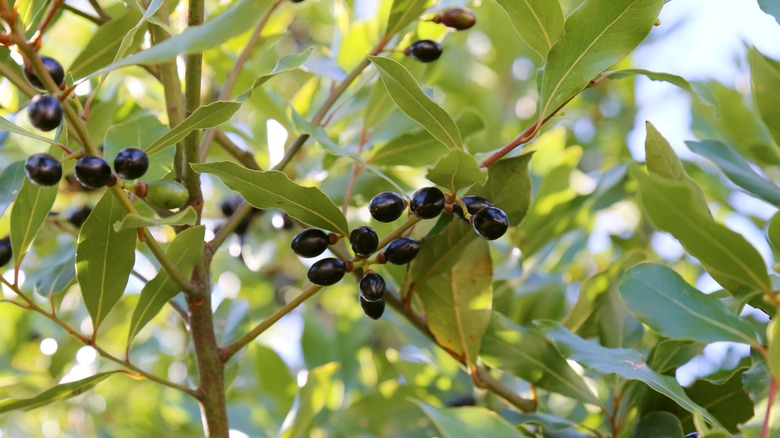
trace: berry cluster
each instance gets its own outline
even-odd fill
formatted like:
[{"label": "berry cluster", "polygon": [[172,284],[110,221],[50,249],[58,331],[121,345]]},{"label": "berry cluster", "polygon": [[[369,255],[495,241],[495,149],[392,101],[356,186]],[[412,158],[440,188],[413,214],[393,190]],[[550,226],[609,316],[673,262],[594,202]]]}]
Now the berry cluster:
[{"label": "berry cluster", "polygon": [[[116,178],[112,172],[108,163],[101,157],[86,155],[79,158],[74,168],[74,175],[79,184],[88,189],[95,189],[115,183]],[[25,172],[30,181],[41,186],[52,186],[58,184],[62,176],[62,166],[59,160],[49,154],[39,153],[29,157],[25,164]],[[144,175],[149,165],[149,159],[144,151],[134,148],[126,148],[119,152],[114,161],[114,168],[118,177],[124,179],[136,179]]]},{"label": "berry cluster", "polygon": [[[441,24],[457,31],[465,30],[475,26],[477,17],[475,13],[469,9],[458,7],[454,7],[437,14],[429,21],[436,23]],[[420,62],[427,63],[435,61],[442,55],[443,51],[441,44],[432,40],[427,39],[417,41],[408,46],[403,52],[406,56],[410,56]]]},{"label": "berry cluster", "polygon": [[[436,217],[444,211],[452,214],[459,219],[470,223],[477,235],[487,240],[496,240],[505,234],[509,227],[509,221],[505,212],[492,204],[489,200],[478,196],[470,195],[464,197],[457,201],[448,203],[446,198],[442,191],[435,187],[425,187],[415,192],[411,197],[410,208],[413,214],[423,219],[431,219]],[[462,210],[465,205],[467,214]]]},{"label": "berry cluster", "polygon": [[[39,94],[32,97],[28,105],[28,115],[30,122],[34,127],[43,131],[51,131],[57,128],[62,121],[63,115],[63,108],[59,99],[55,96],[47,94]],[[62,65],[54,59],[46,56],[40,56],[40,60],[51,77],[58,86],[63,86],[65,75]],[[36,74],[29,63],[25,63],[23,71],[24,75],[30,84],[39,89],[45,90],[44,84]]]}]

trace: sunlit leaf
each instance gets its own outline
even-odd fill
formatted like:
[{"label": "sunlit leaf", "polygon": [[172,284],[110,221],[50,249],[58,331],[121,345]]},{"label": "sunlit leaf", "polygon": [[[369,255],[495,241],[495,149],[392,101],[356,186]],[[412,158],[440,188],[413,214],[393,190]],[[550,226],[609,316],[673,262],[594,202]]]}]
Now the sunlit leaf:
[{"label": "sunlit leaf", "polygon": [[117,371],[111,371],[93,375],[84,379],[55,386],[32,398],[24,399],[8,399],[0,401],[0,413],[4,413],[16,410],[30,410],[50,404],[54,402],[68,399],[84,393],[92,388],[110,376],[119,372]]},{"label": "sunlit leaf", "polygon": [[322,410],[325,404],[326,396],[331,386],[333,376],[340,367],[338,363],[332,362],[316,368],[309,370],[305,384],[301,389],[297,397],[298,409],[293,409],[285,420],[282,430],[279,435],[280,438],[291,438],[305,435],[314,416]]},{"label": "sunlit leaf", "polygon": [[443,438],[479,438],[487,436],[504,437],[522,437],[522,435],[508,423],[494,412],[482,407],[471,407],[440,409],[421,402],[416,402],[420,409],[431,419]]},{"label": "sunlit leaf", "polygon": [[558,1],[540,0],[496,0],[507,12],[515,29],[520,36],[543,60],[547,58],[548,53],[563,32],[564,26],[564,16]]}]

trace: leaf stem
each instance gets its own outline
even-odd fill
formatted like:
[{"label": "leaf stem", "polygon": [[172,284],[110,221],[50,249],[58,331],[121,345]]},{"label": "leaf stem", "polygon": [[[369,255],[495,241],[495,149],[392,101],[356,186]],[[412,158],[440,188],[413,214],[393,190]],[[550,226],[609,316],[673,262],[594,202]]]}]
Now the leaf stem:
[{"label": "leaf stem", "polygon": [[767,397],[767,406],[762,427],[761,434],[761,438],[770,438],[771,430],[770,431],[771,417],[771,413],[773,406],[774,400],[777,394],[778,388],[778,380],[773,376],[770,381],[769,389]]}]

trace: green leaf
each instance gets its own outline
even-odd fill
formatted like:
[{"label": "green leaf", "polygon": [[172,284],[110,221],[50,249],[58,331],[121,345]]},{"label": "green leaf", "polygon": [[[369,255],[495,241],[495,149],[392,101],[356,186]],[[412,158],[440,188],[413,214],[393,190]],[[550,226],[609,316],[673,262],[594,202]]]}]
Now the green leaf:
[{"label": "green leaf", "polygon": [[[425,308],[428,326],[438,343],[449,350],[464,356],[468,366],[474,370],[482,339],[490,322],[493,292],[492,285],[492,261],[490,257],[489,246],[485,240],[475,238],[470,226],[460,223],[450,225],[447,231],[431,239],[425,239],[412,269],[412,278],[416,278],[412,286],[416,288]],[[449,260],[455,262],[443,269],[441,260]],[[426,261],[437,260],[428,267]],[[453,247],[459,254],[453,256]],[[425,271],[419,273],[421,265]]]},{"label": "green leaf", "polygon": [[689,398],[674,377],[658,374],[648,367],[641,355],[634,350],[624,349],[606,348],[592,341],[583,339],[567,330],[557,322],[551,321],[539,321],[538,324],[555,344],[564,356],[584,366],[606,374],[616,374],[627,380],[637,380],[644,383],[654,390],[670,398],[687,411],[701,413],[708,422],[716,426],[721,426],[717,419]]},{"label": "green leaf", "polygon": [[126,213],[112,192],[106,191],[82,226],[79,236],[76,257],[76,271],[83,299],[93,322],[95,332],[106,316],[122,296],[135,260],[135,250],[137,235],[136,230],[131,229],[115,232],[112,225],[121,219]]},{"label": "green leaf", "polygon": [[[720,421],[726,429],[733,433],[739,433],[739,425],[751,419],[754,415],[754,406],[742,383],[743,373],[737,373],[724,384],[716,384],[703,380],[699,380],[686,391],[692,400],[704,408]],[[691,415],[687,413],[679,417],[685,422]],[[726,433],[727,437],[732,435]]]},{"label": "green leaf", "polygon": [[529,424],[537,424],[541,426],[546,433],[563,432],[570,432],[566,434],[556,434],[553,436],[564,436],[567,438],[583,438],[590,435],[580,435],[573,430],[583,427],[572,421],[557,415],[539,412],[531,413],[522,413],[512,410],[507,409],[500,413],[503,418],[514,425]]},{"label": "green leaf", "polygon": [[0,131],[6,131],[22,135],[26,137],[45,142],[46,143],[54,145],[59,143],[49,138],[44,137],[36,134],[31,133],[2,117],[0,117]]},{"label": "green leaf", "polygon": [[56,265],[39,276],[34,285],[34,289],[36,293],[44,297],[48,297],[63,292],[75,282],[76,271],[75,270],[75,254],[73,254],[62,263]]},{"label": "green leaf", "polygon": [[631,438],[647,438],[670,437],[682,437],[684,434],[682,426],[679,419],[671,413],[663,411],[659,411],[649,413],[641,418],[632,431]]},{"label": "green leaf", "polygon": [[253,206],[261,209],[276,208],[284,211],[291,216],[307,224],[337,233],[344,237],[349,234],[349,227],[346,219],[340,209],[318,188],[301,186],[290,180],[283,172],[273,171],[252,171],[232,162],[217,162],[205,164],[192,164],[193,169],[197,172],[213,174],[218,177],[230,188],[239,192]]},{"label": "green leaf", "polygon": [[757,173],[743,157],[732,148],[717,140],[706,140],[699,142],[687,141],[686,144],[690,150],[712,161],[726,176],[731,181],[751,194],[764,200],[776,206],[780,205],[780,189],[772,182]]},{"label": "green leaf", "polygon": [[531,202],[531,179],[529,171],[529,163],[533,155],[533,152],[501,160],[489,166],[487,183],[483,186],[474,188],[470,193],[490,199],[492,203],[505,211],[510,221],[510,226],[520,225],[527,213]]},{"label": "green leaf", "polygon": [[377,68],[391,97],[402,112],[414,120],[431,133],[431,135],[451,149],[463,149],[462,142],[459,128],[450,115],[441,107],[425,94],[409,71],[399,63],[388,58],[368,56]]},{"label": "green leaf", "polygon": [[58,192],[58,186],[42,187],[34,184],[25,178],[11,210],[10,229],[12,248],[16,267],[20,266],[23,259],[39,230],[52,208]]},{"label": "green leaf", "polygon": [[684,183],[666,180],[653,175],[648,175],[634,167],[630,172],[638,182],[641,203],[656,228],[671,233],[691,255],[699,259],[708,270],[713,269],[719,273],[764,291],[772,291],[764,261],[756,249],[746,241],[743,236],[714,221],[709,215],[696,207],[696,194],[690,186]]},{"label": "green leaf", "polygon": [[417,19],[425,10],[430,2],[430,0],[394,0],[386,26],[385,35],[389,36],[398,32],[403,28]]},{"label": "green leaf", "polygon": [[18,161],[10,164],[0,172],[0,216],[3,215],[10,204],[17,196],[25,179],[24,161]]},{"label": "green leaf", "polygon": [[768,344],[768,369],[774,378],[780,378],[780,324],[777,323],[777,319],[774,319],[768,324],[766,332]]},{"label": "green leaf", "polygon": [[770,220],[767,229],[767,236],[769,241],[776,250],[780,250],[780,211],[777,211]]},{"label": "green leaf", "polygon": [[173,226],[176,225],[195,225],[197,221],[197,214],[193,207],[191,206],[172,215],[163,218],[155,217],[146,217],[139,214],[127,214],[118,222],[114,224],[114,230],[118,232],[125,229],[167,225]]},{"label": "green leaf", "polygon": [[[146,284],[142,290],[140,297],[132,316],[128,336],[128,345],[146,324],[159,313],[167,302],[175,297],[181,290],[178,284],[171,278],[166,270],[161,268],[155,277]],[[205,227],[199,226],[186,229],[178,234],[167,249],[166,254],[186,278],[190,277],[194,267],[203,254]]]},{"label": "green leaf", "polygon": [[489,436],[506,438],[523,436],[509,423],[494,412],[482,407],[468,407],[439,409],[422,402],[415,402],[420,408],[431,420],[441,434],[441,438],[480,438]]},{"label": "green leaf", "polygon": [[718,101],[716,96],[709,88],[702,84],[692,84],[681,76],[668,73],[657,72],[641,69],[625,69],[623,70],[618,70],[605,73],[606,77],[611,80],[617,80],[640,75],[644,76],[653,81],[657,81],[666,82],[676,86],[690,94],[704,104],[713,107],[717,105]]},{"label": "green leaf", "polygon": [[62,384],[55,386],[32,398],[24,399],[8,399],[0,401],[0,414],[17,410],[22,410],[26,411],[47,405],[57,401],[65,400],[81,394],[89,390],[110,376],[121,371],[108,371],[110,372],[99,373],[81,380]]},{"label": "green leaf", "polygon": [[432,182],[442,187],[448,188],[453,191],[457,191],[463,188],[469,187],[475,184],[481,186],[487,181],[487,170],[480,168],[478,161],[470,154],[462,150],[451,150],[448,154],[441,158],[426,174],[426,178]]},{"label": "green leaf", "polygon": [[755,334],[750,324],[736,315],[729,312],[719,299],[703,293],[687,284],[684,279],[668,266],[646,263],[631,268],[626,274],[619,287],[621,296],[632,313],[640,320],[655,330],[670,338],[709,342],[727,341],[757,345]]},{"label": "green leaf", "polygon": [[587,87],[590,81],[607,68],[631,53],[644,39],[652,28],[663,6],[663,0],[586,0],[570,14],[566,21],[564,34],[554,45],[550,51],[541,86],[541,110],[539,119],[543,119]]},{"label": "green leaf", "polygon": [[301,389],[297,398],[298,404],[298,408],[290,411],[279,434],[279,438],[291,438],[301,436],[306,436],[305,432],[307,431],[313,419],[324,407],[327,395],[330,390],[333,376],[340,367],[340,363],[332,362],[310,370],[305,384]]},{"label": "green leaf", "polygon": [[153,64],[172,59],[182,53],[191,52],[189,53],[201,52],[219,45],[243,33],[254,25],[262,16],[267,5],[256,0],[240,0],[231,7],[214,18],[201,25],[188,27],[185,31],[145,50],[136,53],[111,64],[89,75],[85,79],[109,72],[125,66],[141,64]]},{"label": "green leaf", "polygon": [[748,59],[751,67],[751,77],[752,93],[757,111],[764,122],[776,144],[780,145],[780,122],[777,117],[780,117],[780,108],[776,105],[777,99],[780,99],[780,69],[780,63],[764,56],[754,48],[750,48],[748,55]]},{"label": "green leaf", "polygon": [[559,1],[539,0],[497,0],[498,4],[505,9],[515,29],[526,44],[539,55],[542,60],[546,59],[550,50],[563,33],[564,27],[564,17]]},{"label": "green leaf", "polygon": [[766,13],[774,17],[777,22],[780,23],[780,3],[776,0],[758,0],[758,3],[761,9]]},{"label": "green leaf", "polygon": [[600,405],[599,400],[591,391],[581,376],[571,368],[552,343],[536,330],[517,325],[501,314],[494,312],[488,329],[483,339],[480,358],[491,366],[507,371],[520,378],[548,391],[558,393],[570,398],[589,404]]},{"label": "green leaf", "polygon": [[153,155],[174,145],[183,139],[191,132],[218,126],[228,121],[252,95],[252,91],[280,73],[300,67],[308,58],[312,51],[311,47],[299,55],[288,55],[282,58],[272,72],[256,79],[251,87],[235,100],[223,101],[218,101],[198,107],[195,111],[179,124],[159,138],[147,148],[147,154]]},{"label": "green leaf", "polygon": [[[91,39],[73,61],[68,71],[75,78],[80,78],[96,71],[108,65],[114,61],[126,36],[130,34],[142,16],[136,8],[126,8],[126,12],[120,17],[112,20],[100,26],[92,35]],[[139,38],[135,45],[140,47],[142,40]]]},{"label": "green leaf", "polygon": [[[144,150],[148,153],[149,146],[160,136],[168,132],[168,128],[164,125],[154,116],[150,114],[145,114],[111,126],[107,131],[104,144],[104,157],[109,163],[113,163],[114,158],[120,150],[129,147],[139,148]],[[151,182],[161,179],[171,172],[173,164],[173,150],[149,156],[149,167],[147,171],[138,181]]]},{"label": "green leaf", "polygon": [[[416,167],[429,166],[448,153],[449,149],[437,140],[427,130],[421,130],[412,132],[406,132],[392,139],[383,145],[373,150],[368,162],[378,166],[401,166]],[[473,112],[468,111],[459,116],[456,121],[463,137],[466,138],[484,129],[485,124],[482,118]]]}]

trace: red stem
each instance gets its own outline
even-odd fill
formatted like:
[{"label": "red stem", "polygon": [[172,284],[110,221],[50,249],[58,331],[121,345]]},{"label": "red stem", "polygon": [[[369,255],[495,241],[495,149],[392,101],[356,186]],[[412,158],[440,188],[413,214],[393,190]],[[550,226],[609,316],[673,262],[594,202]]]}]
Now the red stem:
[{"label": "red stem", "polygon": [[767,405],[766,411],[761,433],[761,438],[770,438],[770,431],[771,413],[775,396],[777,392],[778,388],[778,380],[774,377],[772,377],[770,382]]}]

